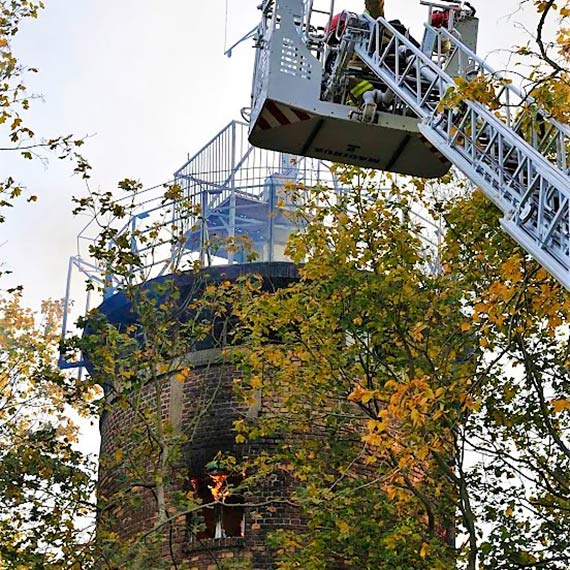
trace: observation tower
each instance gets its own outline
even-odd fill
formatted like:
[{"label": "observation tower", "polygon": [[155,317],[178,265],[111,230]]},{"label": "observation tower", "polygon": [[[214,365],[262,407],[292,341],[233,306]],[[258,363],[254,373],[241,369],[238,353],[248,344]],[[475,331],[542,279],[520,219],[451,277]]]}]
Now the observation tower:
[{"label": "observation tower", "polygon": [[[282,191],[287,185],[326,186],[333,192],[342,191],[328,164],[318,160],[254,148],[247,142],[247,124],[233,121],[177,170],[170,184],[135,193],[119,201],[128,213],[123,217],[107,220],[112,232],[103,232],[95,219],[89,222],[78,238],[78,252],[70,261],[66,295],[66,315],[72,311],[72,298],[77,298],[77,276],[86,277],[103,298],[95,301],[93,293],[86,298],[85,313],[96,304],[97,323],[89,319],[83,337],[92,342],[91,351],[78,358],[62,357],[62,368],[85,367],[104,389],[105,397],[100,423],[101,446],[98,497],[101,512],[98,522],[98,536],[106,556],[118,560],[126,567],[144,555],[146,567],[171,568],[185,563],[191,570],[206,570],[247,565],[256,570],[273,569],[273,556],[267,545],[267,535],[277,530],[303,528],[299,515],[291,505],[270,506],[286,496],[287,482],[279,479],[240,491],[244,474],[231,472],[223,458],[251,456],[269,451],[277,442],[265,439],[251,444],[236,444],[234,421],[272,409],[273,404],[258,397],[248,406],[236,397],[232,386],[241,373],[222,353],[227,341],[214,321],[209,334],[190,339],[188,323],[196,317],[195,305],[208,287],[231,283],[247,274],[256,274],[263,290],[276,290],[298,281],[297,267],[284,255],[288,235],[301,228],[288,213],[293,208]],[[149,315],[136,304],[136,297],[154,298],[157,314],[167,305],[174,315],[165,337],[176,336],[179,328],[185,330],[180,341],[185,353],[173,356],[161,373],[151,374],[148,361],[143,366],[136,355],[150,349]],[[133,265],[114,274],[111,262],[103,264],[89,255],[95,246],[114,251],[121,245],[133,256]],[[164,449],[146,440],[145,433],[153,433],[155,441],[166,432],[175,457],[164,467]],[[97,357],[99,346],[121,343],[112,366],[103,365]],[[64,339],[70,327],[64,322]],[[161,507],[167,518],[161,522]]]}]

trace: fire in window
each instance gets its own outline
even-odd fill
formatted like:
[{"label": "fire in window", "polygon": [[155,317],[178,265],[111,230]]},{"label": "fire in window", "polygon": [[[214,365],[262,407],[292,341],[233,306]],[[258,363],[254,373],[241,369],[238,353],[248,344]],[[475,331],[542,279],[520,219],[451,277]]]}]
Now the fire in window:
[{"label": "fire in window", "polygon": [[[215,462],[211,462],[206,466],[205,473],[202,477],[196,477],[191,480],[193,489],[197,497],[201,499],[204,506],[201,512],[201,521],[205,527],[193,534],[195,540],[199,541],[211,539],[220,539],[234,537],[243,537],[245,529],[245,511],[242,497],[233,493],[233,489],[237,487],[242,481],[244,477],[230,474]],[[195,518],[189,522],[196,522]]]}]

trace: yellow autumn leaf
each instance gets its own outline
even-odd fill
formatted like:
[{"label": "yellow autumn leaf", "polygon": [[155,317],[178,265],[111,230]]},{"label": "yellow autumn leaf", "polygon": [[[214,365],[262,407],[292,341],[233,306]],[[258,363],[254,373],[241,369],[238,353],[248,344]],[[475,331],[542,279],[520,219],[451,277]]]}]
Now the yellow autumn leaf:
[{"label": "yellow autumn leaf", "polygon": [[181,383],[187,380],[188,379],[190,370],[187,368],[178,372],[175,377],[176,381],[181,382]]},{"label": "yellow autumn leaf", "polygon": [[421,419],[421,416],[417,409],[412,409],[410,413],[410,416],[412,420],[412,423],[415,425],[419,424]]},{"label": "yellow autumn leaf", "polygon": [[346,521],[337,521],[336,523],[342,537],[343,536],[348,536],[350,532],[350,527]]},{"label": "yellow autumn leaf", "polygon": [[420,556],[423,558],[425,558],[429,553],[430,548],[428,544],[424,542],[422,545],[420,552]]},{"label": "yellow autumn leaf", "polygon": [[364,392],[362,395],[361,401],[363,404],[367,404],[378,395],[378,392],[374,390],[364,390]]},{"label": "yellow autumn leaf", "polygon": [[436,389],[435,393],[435,397],[439,399],[440,398],[446,393],[447,389],[447,388],[444,387],[440,387]]},{"label": "yellow autumn leaf", "polygon": [[550,402],[553,408],[555,414],[557,414],[567,410],[570,410],[570,399],[557,399],[559,400],[554,400]]},{"label": "yellow autumn leaf", "polygon": [[170,366],[168,363],[161,362],[157,364],[156,368],[157,374],[162,375],[160,374],[165,374],[169,372]]},{"label": "yellow autumn leaf", "polygon": [[421,322],[418,322],[414,327],[410,333],[411,338],[417,342],[420,342],[424,340],[424,336],[422,332],[426,327],[425,323]]},{"label": "yellow autumn leaf", "polygon": [[417,458],[421,461],[424,461],[427,457],[428,456],[430,451],[428,447],[426,446],[421,446],[416,449],[415,454]]},{"label": "yellow autumn leaf", "polygon": [[356,384],[356,385],[351,393],[348,397],[348,401],[355,402],[361,402],[362,398],[366,391],[360,384]]},{"label": "yellow autumn leaf", "polygon": [[252,389],[257,390],[261,389],[262,385],[262,380],[260,376],[256,375],[252,377],[250,382],[251,384]]},{"label": "yellow autumn leaf", "polygon": [[384,421],[374,420],[369,420],[367,424],[368,431],[371,432],[383,433],[386,429],[386,424]]},{"label": "yellow autumn leaf", "polygon": [[362,436],[361,440],[365,443],[372,447],[381,447],[383,443],[384,439],[381,435],[374,433],[373,433]]}]

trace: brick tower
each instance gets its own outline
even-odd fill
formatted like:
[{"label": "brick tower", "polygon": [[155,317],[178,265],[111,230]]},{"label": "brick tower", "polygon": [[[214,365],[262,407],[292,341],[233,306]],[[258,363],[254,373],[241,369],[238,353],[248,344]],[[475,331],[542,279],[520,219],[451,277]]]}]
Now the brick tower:
[{"label": "brick tower", "polygon": [[[248,406],[239,401],[234,393],[233,384],[240,373],[232,363],[224,360],[219,346],[213,338],[205,338],[184,360],[190,371],[182,381],[174,375],[160,383],[160,418],[171,426],[181,441],[181,455],[170,475],[167,490],[166,503],[172,502],[176,496],[191,494],[205,505],[211,505],[219,499],[225,485],[239,486],[241,474],[231,474],[216,459],[228,455],[239,458],[270,450],[274,442],[266,440],[247,445],[237,445],[233,427],[234,421],[242,417],[258,414],[271,407],[271,403],[258,401]],[[241,494],[235,494],[214,504],[181,516],[156,534],[163,540],[161,550],[164,560],[171,560],[173,567],[186,563],[189,570],[213,570],[250,567],[256,570],[270,570],[273,566],[273,554],[266,544],[267,535],[281,528],[291,529],[302,528],[300,516],[293,507],[281,504],[276,509],[271,503],[286,498],[286,484],[278,479]],[[151,490],[131,484],[133,477],[125,458],[132,454],[132,434],[138,432],[140,417],[131,406],[120,405],[112,389],[108,386],[106,407],[100,422],[101,442],[100,495],[102,502],[110,507],[100,519],[100,528],[117,536],[119,543],[151,533],[157,517],[156,498]],[[196,297],[208,285],[231,282],[244,275],[253,273],[263,278],[263,290],[277,290],[298,280],[297,268],[291,263],[273,262],[214,267],[197,274],[193,273],[179,276],[177,282],[183,300],[188,301],[187,293]],[[119,293],[99,308],[109,323],[125,328],[136,322],[126,298]],[[138,387],[141,406],[157,397],[154,384]],[[126,500],[126,493],[131,493],[136,500]],[[152,473],[154,467],[149,463],[146,473]]]},{"label": "brick tower", "polygon": [[[129,275],[113,274],[107,262],[92,258],[81,249],[71,260],[66,299],[71,312],[71,298],[80,298],[71,285],[74,270],[88,277],[95,286],[104,286],[104,299],[98,310],[104,322],[90,323],[83,335],[93,352],[86,350],[83,362],[61,361],[62,368],[85,366],[105,389],[105,402],[100,422],[101,446],[99,488],[98,540],[102,548],[101,569],[230,570],[234,568],[273,569],[273,556],[266,544],[266,535],[281,528],[296,530],[303,525],[297,512],[280,499],[286,496],[286,483],[277,479],[226,496],[226,489],[238,487],[245,474],[235,473],[224,464],[224,458],[251,456],[270,450],[275,441],[266,440],[246,445],[236,445],[233,423],[239,418],[264,413],[272,403],[259,401],[245,406],[234,394],[233,385],[240,372],[222,357],[222,336],[228,333],[211,313],[211,334],[191,340],[187,333],[187,350],[168,363],[167,370],[154,376],[137,361],[137,351],[145,351],[145,326],[133,303],[138,294],[156,288],[155,299],[179,299],[173,304],[177,314],[164,336],[165,341],[191,320],[192,306],[207,286],[234,281],[247,273],[259,275],[264,290],[277,290],[298,280],[297,270],[284,254],[287,238],[297,228],[286,212],[290,205],[282,190],[290,184],[309,187],[323,184],[335,191],[340,189],[333,173],[321,161],[255,149],[248,144],[246,124],[233,121],[174,174],[176,192],[165,195],[161,187],[139,192],[127,222],[119,220],[111,245],[126,242],[136,260]],[[79,235],[78,244],[100,242],[96,220]],[[159,473],[162,439],[168,442],[170,469]],[[115,350],[113,360],[95,358],[100,347]],[[159,245],[149,248],[149,234]],[[144,318],[153,320],[148,310]],[[144,422],[153,422],[152,430]]]}]

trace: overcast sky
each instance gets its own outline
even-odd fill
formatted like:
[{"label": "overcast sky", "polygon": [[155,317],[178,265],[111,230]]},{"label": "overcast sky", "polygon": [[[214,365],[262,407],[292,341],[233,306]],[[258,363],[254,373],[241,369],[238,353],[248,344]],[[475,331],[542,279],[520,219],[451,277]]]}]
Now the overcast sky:
[{"label": "overcast sky", "polygon": [[[15,45],[20,61],[39,68],[40,73],[29,80],[33,90],[45,98],[35,103],[29,117],[33,130],[46,136],[71,133],[90,136],[84,151],[94,168],[90,184],[95,188],[112,189],[122,177],[139,178],[147,187],[168,180],[178,167],[232,119],[239,118],[240,109],[249,104],[254,49],[251,42],[242,45],[230,60],[223,55],[225,41],[232,43],[256,25],[260,15],[255,6],[262,0],[230,0],[226,22],[226,0],[46,0],[47,6],[38,21],[26,24]],[[15,273],[15,281],[24,284],[28,301],[35,305],[42,297],[62,298],[64,291],[67,260],[75,251],[75,238],[84,221],[72,218],[70,196],[84,193],[84,182],[72,176],[69,166],[53,159],[48,166],[0,155],[1,176],[13,175],[41,198],[35,206],[22,203],[8,214],[10,221],[0,227],[1,257]],[[526,41],[524,26],[531,27],[532,19],[517,11],[518,0],[472,0],[481,19],[479,53],[502,65],[506,61],[503,50]],[[387,18],[400,18],[418,36],[427,10],[416,0],[386,0]],[[361,11],[360,0],[337,0],[336,6]]]}]

